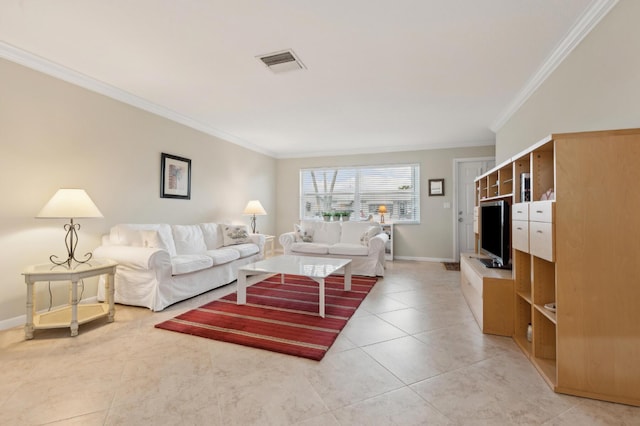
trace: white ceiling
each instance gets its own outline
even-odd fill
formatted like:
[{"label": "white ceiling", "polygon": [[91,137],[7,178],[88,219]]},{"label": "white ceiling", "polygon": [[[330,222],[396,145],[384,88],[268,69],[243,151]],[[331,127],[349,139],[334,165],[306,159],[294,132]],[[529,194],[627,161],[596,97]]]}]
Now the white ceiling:
[{"label": "white ceiling", "polygon": [[[494,144],[494,132],[554,67],[618,0],[323,0],[319,1],[287,0],[3,0],[0,4],[0,55],[125,101],[231,141],[278,158]],[[274,75],[255,56],[292,48],[308,69]]]}]

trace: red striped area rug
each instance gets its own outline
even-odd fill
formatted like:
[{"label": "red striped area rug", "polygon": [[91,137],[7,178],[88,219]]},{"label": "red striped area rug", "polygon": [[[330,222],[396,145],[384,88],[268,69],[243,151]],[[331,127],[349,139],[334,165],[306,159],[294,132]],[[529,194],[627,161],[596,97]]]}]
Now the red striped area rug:
[{"label": "red striped area rug", "polygon": [[319,285],[308,277],[285,275],[285,283],[281,285],[281,275],[278,274],[247,288],[247,305],[236,305],[236,292],[154,326],[159,328],[231,343],[254,347],[316,360],[321,360],[355,311],[378,280],[374,277],[352,276],[352,291],[344,291],[344,276],[330,276],[325,281],[325,318],[319,317]]}]

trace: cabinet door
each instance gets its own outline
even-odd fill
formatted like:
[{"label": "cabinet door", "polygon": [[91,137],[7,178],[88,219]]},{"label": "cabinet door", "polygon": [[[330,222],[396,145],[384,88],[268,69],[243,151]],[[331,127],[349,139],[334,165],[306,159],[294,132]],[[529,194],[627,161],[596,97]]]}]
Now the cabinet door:
[{"label": "cabinet door", "polygon": [[520,221],[529,221],[529,203],[517,203],[512,205],[512,219]]},{"label": "cabinet door", "polygon": [[513,248],[529,254],[529,222],[521,220],[514,220],[512,223],[512,242]]},{"label": "cabinet door", "polygon": [[553,223],[539,222],[529,222],[530,237],[529,241],[530,247],[530,253],[535,256],[552,262],[555,262],[555,256],[553,232]]},{"label": "cabinet door", "polygon": [[542,222],[553,222],[554,201],[538,201],[530,203],[529,217],[531,221]]}]

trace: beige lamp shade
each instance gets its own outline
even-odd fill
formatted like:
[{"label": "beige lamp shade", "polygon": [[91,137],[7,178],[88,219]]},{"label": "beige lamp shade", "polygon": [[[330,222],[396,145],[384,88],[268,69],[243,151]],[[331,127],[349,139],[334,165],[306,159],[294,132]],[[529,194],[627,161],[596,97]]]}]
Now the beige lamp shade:
[{"label": "beige lamp shade", "polygon": [[64,188],[58,190],[54,195],[42,209],[36,217],[41,218],[99,218],[103,217],[102,213],[88,195],[84,189],[70,189]]},{"label": "beige lamp shade", "polygon": [[267,215],[267,213],[261,204],[259,200],[250,200],[244,210],[243,214],[246,215]]}]

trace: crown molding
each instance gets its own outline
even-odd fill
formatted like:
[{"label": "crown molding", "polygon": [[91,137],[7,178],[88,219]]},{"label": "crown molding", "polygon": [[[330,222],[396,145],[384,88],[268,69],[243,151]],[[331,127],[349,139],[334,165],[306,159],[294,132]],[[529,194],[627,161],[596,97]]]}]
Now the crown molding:
[{"label": "crown molding", "polygon": [[275,153],[263,149],[235,136],[211,127],[192,118],[176,112],[170,109],[142,98],[103,82],[23,50],[4,42],[0,40],[0,57],[62,80],[108,97],[180,124],[245,148],[275,158]]},{"label": "crown molding", "polygon": [[279,159],[310,158],[355,155],[379,154],[430,150],[447,149],[467,148],[485,146],[495,146],[495,139],[490,140],[484,140],[461,142],[438,143],[411,145],[393,146],[395,145],[381,146],[377,146],[366,148],[308,152],[303,152],[293,151],[280,153],[275,157]]},{"label": "crown molding", "polygon": [[525,85],[506,108],[491,125],[490,128],[493,132],[497,133],[506,123],[524,104],[554,71],[609,12],[620,0],[594,0],[589,7],[569,31],[567,35],[545,60],[542,65],[534,75],[529,79]]}]

